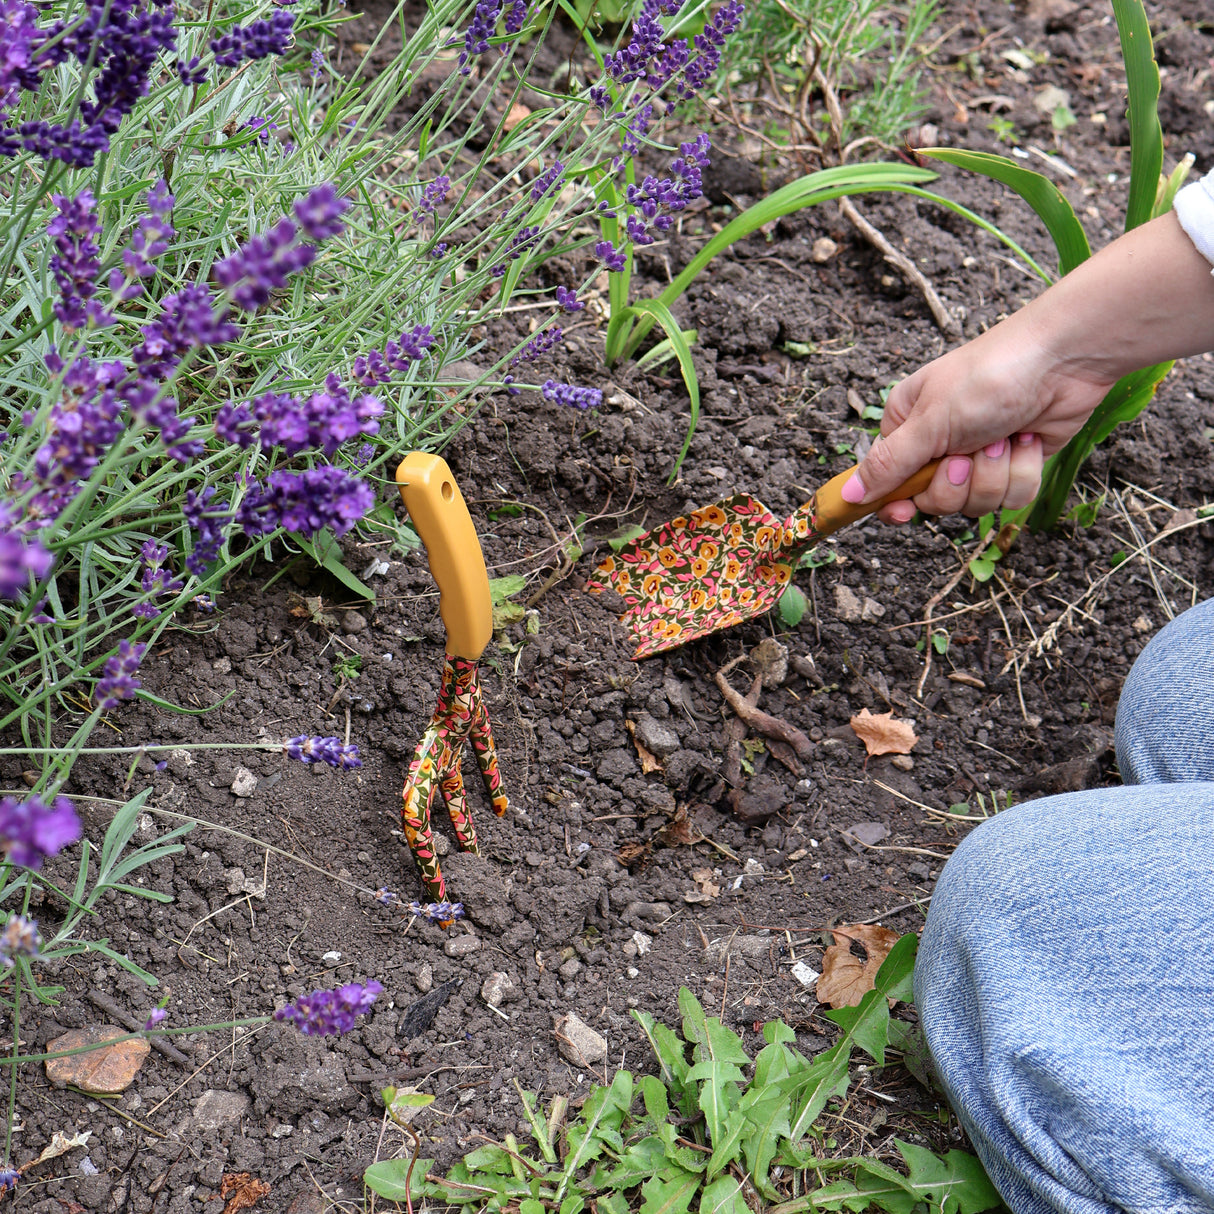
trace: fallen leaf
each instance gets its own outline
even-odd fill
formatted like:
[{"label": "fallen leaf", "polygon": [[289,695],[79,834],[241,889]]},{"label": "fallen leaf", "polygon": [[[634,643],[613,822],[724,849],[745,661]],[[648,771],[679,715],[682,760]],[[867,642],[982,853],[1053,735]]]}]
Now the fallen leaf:
[{"label": "fallen leaf", "polygon": [[908,754],[918,740],[911,722],[895,718],[892,712],[874,715],[866,708],[850,720],[850,727],[864,743],[869,756],[888,754]]},{"label": "fallen leaf", "polygon": [[660,772],[664,770],[661,761],[636,738],[636,727],[634,722],[629,720],[624,723],[632,739],[640,761],[643,775],[655,772]]},{"label": "fallen leaf", "polygon": [[[835,943],[825,950],[822,960],[822,973],[815,989],[818,1001],[835,1008],[856,1006],[867,992],[873,989],[876,975],[881,965],[899,937],[898,933],[877,925],[841,925],[835,932]],[[863,960],[852,952],[853,940],[861,946],[866,955]]]},{"label": "fallen leaf", "polygon": [[510,132],[524,120],[530,116],[532,112],[530,108],[516,101],[510,108],[504,120],[503,125],[506,132]]},{"label": "fallen leaf", "polygon": [[60,1131],[55,1131],[52,1136],[51,1142],[45,1147],[39,1156],[23,1165],[20,1170],[23,1172],[48,1160],[61,1155],[74,1148],[86,1146],[92,1132],[85,1130],[69,1137]]},{"label": "fallen leaf", "polygon": [[720,887],[714,882],[714,874],[711,869],[702,868],[693,871],[691,875],[698,888],[684,893],[684,901],[690,904],[707,904],[720,895]]},{"label": "fallen leaf", "polygon": [[703,836],[695,825],[688,820],[685,807],[680,807],[669,822],[656,832],[655,839],[667,846],[691,846],[703,840]]},{"label": "fallen leaf", "polygon": [[260,1180],[252,1177],[250,1173],[243,1172],[234,1174],[223,1174],[221,1182],[220,1198],[225,1200],[223,1214],[235,1214],[239,1211],[250,1209],[262,1198],[271,1192],[271,1186]]},{"label": "fallen leaf", "polygon": [[134,1079],[151,1047],[144,1038],[131,1038],[106,1047],[100,1043],[126,1036],[126,1030],[112,1025],[105,1025],[70,1031],[48,1043],[47,1052],[52,1053],[96,1047],[86,1052],[47,1060],[45,1065],[47,1077],[52,1083],[73,1085],[91,1094],[110,1094],[124,1091]]},{"label": "fallen leaf", "polygon": [[630,868],[638,864],[647,858],[651,849],[651,843],[628,842],[622,845],[617,853],[617,858],[621,864]]}]

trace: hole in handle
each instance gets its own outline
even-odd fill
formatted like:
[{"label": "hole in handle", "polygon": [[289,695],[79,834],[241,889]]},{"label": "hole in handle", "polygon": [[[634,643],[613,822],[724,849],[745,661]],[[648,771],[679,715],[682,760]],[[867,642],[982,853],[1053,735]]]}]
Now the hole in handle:
[{"label": "hole in handle", "polygon": [[448,502],[453,501],[454,495],[454,485],[449,481],[443,481],[441,487],[441,494],[444,500]]}]

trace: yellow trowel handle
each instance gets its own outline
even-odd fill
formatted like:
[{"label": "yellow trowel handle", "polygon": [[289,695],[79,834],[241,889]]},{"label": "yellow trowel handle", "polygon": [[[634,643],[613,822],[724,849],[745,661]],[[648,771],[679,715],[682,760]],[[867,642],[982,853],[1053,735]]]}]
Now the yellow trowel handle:
[{"label": "yellow trowel handle", "polygon": [[816,528],[820,535],[828,535],[851,523],[876,512],[887,503],[911,498],[927,489],[941,461],[932,461],[896,489],[881,499],[857,505],[844,501],[840,491],[856,470],[851,469],[834,477],[819,489],[815,495],[813,515]]},{"label": "yellow trowel handle", "polygon": [[440,613],[447,631],[447,653],[473,661],[478,660],[492,635],[492,607],[488,578],[481,547],[465,501],[446,462],[437,455],[413,451],[398,467],[396,478],[404,504],[427,551],[431,570],[440,592]]}]

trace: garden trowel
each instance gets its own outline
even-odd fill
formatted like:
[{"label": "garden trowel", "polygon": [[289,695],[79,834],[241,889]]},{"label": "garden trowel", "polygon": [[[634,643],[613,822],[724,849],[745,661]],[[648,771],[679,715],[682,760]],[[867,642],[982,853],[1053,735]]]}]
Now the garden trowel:
[{"label": "garden trowel", "polygon": [[912,497],[928,488],[939,461],[929,464],[884,498],[857,506],[844,501],[840,491],[856,470],[851,469],[831,479],[789,517],[781,521],[756,499],[743,493],[675,519],[632,540],[598,565],[586,584],[589,592],[616,591],[628,607],[622,617],[637,644],[633,660],[649,657],[767,612],[784,592],[802,556],[825,537],[892,502]]},{"label": "garden trowel", "polygon": [[409,846],[417,861],[428,898],[437,904],[446,902],[446,889],[435,850],[431,826],[431,807],[437,787],[446,803],[460,848],[478,855],[479,849],[461,774],[463,741],[469,740],[494,812],[501,817],[509,808],[498,767],[493,736],[478,677],[478,661],[492,634],[492,606],[487,573],[479,541],[465,502],[446,462],[436,455],[414,451],[398,466],[396,478],[404,504],[424,545],[440,595],[440,613],[447,631],[445,663],[436,708],[412,760],[403,790],[402,825]]}]

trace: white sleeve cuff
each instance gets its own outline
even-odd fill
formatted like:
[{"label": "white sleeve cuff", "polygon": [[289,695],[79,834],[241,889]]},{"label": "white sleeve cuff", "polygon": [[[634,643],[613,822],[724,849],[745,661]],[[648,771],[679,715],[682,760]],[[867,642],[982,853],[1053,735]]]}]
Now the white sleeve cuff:
[{"label": "white sleeve cuff", "polygon": [[1191,239],[1199,252],[1214,265],[1214,169],[1199,180],[1183,187],[1176,195],[1174,201],[1174,210],[1182,228]]}]

